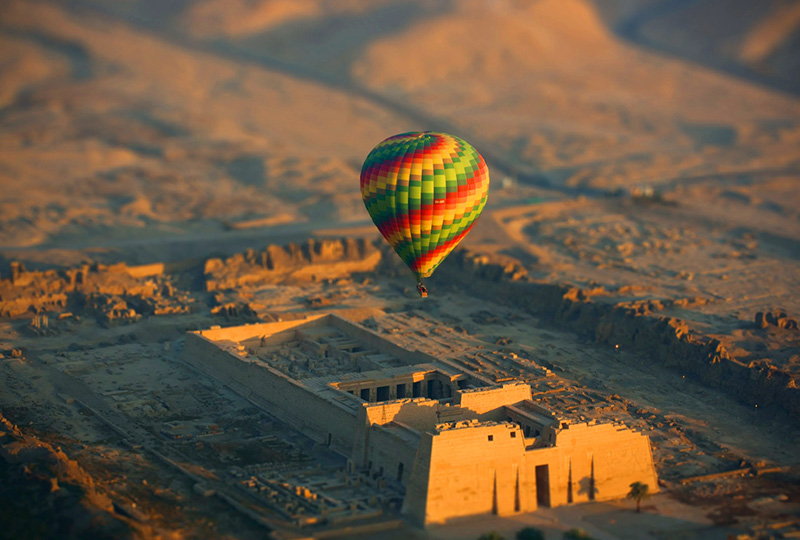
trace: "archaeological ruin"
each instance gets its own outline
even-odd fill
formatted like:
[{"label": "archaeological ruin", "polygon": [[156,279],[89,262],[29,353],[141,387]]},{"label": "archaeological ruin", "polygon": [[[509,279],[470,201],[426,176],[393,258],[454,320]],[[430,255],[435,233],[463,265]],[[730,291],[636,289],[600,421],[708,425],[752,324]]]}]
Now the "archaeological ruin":
[{"label": "archaeological ruin", "polygon": [[648,437],[619,424],[576,423],[533,401],[529,384],[519,381],[494,382],[446,358],[435,358],[420,351],[404,349],[372,331],[332,314],[316,314],[297,320],[256,324],[189,332],[183,354],[186,361],[200,371],[214,377],[311,438],[348,457],[348,467],[368,473],[406,491],[401,510],[413,522],[422,526],[479,514],[508,515],[567,504],[624,498],[633,482],[646,483],[651,493],[659,490]]}]

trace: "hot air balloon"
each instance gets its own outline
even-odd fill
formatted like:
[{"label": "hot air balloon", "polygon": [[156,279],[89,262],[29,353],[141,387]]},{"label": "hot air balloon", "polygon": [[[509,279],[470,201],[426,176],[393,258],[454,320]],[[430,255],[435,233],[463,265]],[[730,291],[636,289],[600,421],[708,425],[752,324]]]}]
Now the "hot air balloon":
[{"label": "hot air balloon", "polygon": [[469,231],[486,204],[489,184],[488,170],[483,158],[470,144],[460,138],[443,133],[425,131],[405,133],[389,137],[374,147],[365,160],[360,177],[362,197],[368,212],[382,235],[416,276],[420,296],[427,297],[427,291],[421,280],[430,276]]}]

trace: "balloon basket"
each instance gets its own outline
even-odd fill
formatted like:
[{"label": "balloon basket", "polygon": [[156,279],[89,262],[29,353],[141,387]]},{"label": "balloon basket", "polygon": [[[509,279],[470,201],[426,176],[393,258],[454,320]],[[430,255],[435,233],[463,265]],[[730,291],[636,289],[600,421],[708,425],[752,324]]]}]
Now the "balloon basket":
[{"label": "balloon basket", "polygon": [[427,298],[428,294],[428,291],[426,287],[421,283],[417,283],[417,288],[419,293],[422,298]]}]

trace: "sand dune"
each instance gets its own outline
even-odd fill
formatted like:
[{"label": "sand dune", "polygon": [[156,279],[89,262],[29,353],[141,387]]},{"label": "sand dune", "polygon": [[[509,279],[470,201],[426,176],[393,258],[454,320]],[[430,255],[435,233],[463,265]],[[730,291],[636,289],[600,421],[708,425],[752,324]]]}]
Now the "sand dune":
[{"label": "sand dune", "polygon": [[[385,2],[221,3],[209,0],[182,5],[82,3],[78,12],[50,2],[11,2],[6,9],[0,34],[5,57],[0,181],[7,187],[0,214],[1,246],[42,250],[118,245],[117,237],[130,246],[140,237],[156,259],[152,239],[225,235],[225,230],[252,231],[272,226],[308,223],[308,231],[364,223],[357,179],[362,158],[374,144],[393,132],[444,126],[467,138],[486,154],[494,179],[487,215],[497,211],[496,223],[467,241],[501,251],[504,241],[540,264],[541,274],[580,282],[602,270],[610,285],[628,280],[647,279],[624,252],[656,239],[679,211],[664,207],[663,224],[646,219],[639,233],[623,227],[634,208],[573,199],[654,187],[684,213],[699,212],[697,220],[680,219],[695,233],[685,248],[701,254],[703,242],[721,230],[704,215],[738,206],[741,221],[725,224],[725,230],[750,230],[752,221],[772,224],[756,231],[796,241],[795,213],[786,201],[800,164],[800,102],[796,99],[703,67],[640,48],[616,35],[618,21],[641,17],[646,5],[580,0],[542,0],[538,2]],[[777,3],[737,35],[755,37],[781,20]],[[583,220],[591,233],[602,222],[619,222],[623,229],[584,238],[572,229]],[[659,268],[679,276],[686,253]],[[527,210],[519,203],[533,198],[549,202]],[[623,250],[608,260],[607,241]],[[25,250],[6,250],[6,256],[25,258]],[[533,222],[556,232],[542,235]],[[781,35],[791,35],[792,24],[785,23]],[[567,219],[566,228],[545,221]],[[579,249],[563,248],[570,237]],[[657,256],[644,248],[644,259]]]},{"label": "sand dune", "polygon": [[619,34],[635,43],[672,54],[694,62],[698,62],[796,94],[800,89],[800,80],[797,76],[800,29],[800,17],[797,2],[777,0],[754,2],[746,0],[733,0],[722,2],[703,0],[688,2],[665,0],[651,2],[640,0],[621,2],[617,0],[596,0],[596,5]]},{"label": "sand dune", "polygon": [[319,14],[319,3],[309,0],[249,1],[226,2],[218,0],[210,0],[194,3],[187,8],[184,20],[187,31],[200,36],[239,36],[264,31],[282,24]]},{"label": "sand dune", "polygon": [[[238,62],[195,51],[99,15],[74,15],[48,3],[11,3],[3,20],[10,46],[4,53],[19,60],[3,73],[6,80],[1,182],[9,188],[3,201],[2,246],[44,245],[59,235],[59,244],[75,235],[104,234],[104,228],[154,229],[156,235],[166,231],[158,223],[180,223],[178,229],[191,228],[191,221],[285,214],[295,220],[320,219],[349,222],[359,200],[358,184],[353,182],[362,153],[389,130],[403,130],[403,121],[363,100],[246,62]],[[319,207],[321,197],[336,204]],[[342,137],[344,128],[352,129],[354,136]]]},{"label": "sand dune", "polygon": [[[369,48],[353,68],[358,82],[424,106],[426,111],[454,119],[462,130],[489,141],[522,170],[537,170],[552,182],[620,188],[638,182],[658,183],[673,177],[734,168],[740,170],[773,161],[778,168],[798,157],[794,149],[797,125],[791,120],[790,133],[752,156],[753,138],[766,136],[772,123],[798,117],[797,102],[722,76],[707,70],[642,52],[609,35],[589,2],[535,2],[526,10],[485,12],[479,8],[463,6],[457,14],[431,19],[400,34],[385,38]],[[581,171],[558,170],[580,165]]]}]

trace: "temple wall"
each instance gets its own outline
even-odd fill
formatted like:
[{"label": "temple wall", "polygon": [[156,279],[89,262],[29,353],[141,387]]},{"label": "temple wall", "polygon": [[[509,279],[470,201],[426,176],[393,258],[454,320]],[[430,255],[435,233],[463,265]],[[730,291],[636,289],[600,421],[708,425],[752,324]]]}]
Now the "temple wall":
[{"label": "temple wall", "polygon": [[374,426],[370,431],[370,442],[367,457],[367,463],[370,472],[381,475],[388,480],[400,482],[405,485],[409,480],[417,451],[418,439],[414,440],[414,436],[405,439],[398,436],[397,431],[409,428],[397,427],[390,429],[380,426]]},{"label": "temple wall", "polygon": [[423,433],[412,476],[408,486],[404,511],[420,524],[442,523],[450,519],[479,514],[507,515],[536,509],[535,492],[530,485],[526,467],[524,439],[518,427],[508,423],[490,423],[446,430],[433,434]]},{"label": "temple wall", "polygon": [[476,418],[476,414],[472,411],[454,406],[440,404],[438,400],[423,398],[415,398],[374,404],[365,407],[366,421],[370,424],[385,424],[392,421],[401,422],[419,431],[433,430],[436,424]]},{"label": "temple wall", "polygon": [[[367,448],[373,443],[369,438],[370,426],[387,424],[391,422],[399,422],[421,432],[433,430],[437,424],[475,419],[486,420],[504,420],[504,411],[501,405],[510,401],[521,401],[516,398],[526,394],[518,388],[509,387],[495,392],[480,392],[481,399],[467,400],[467,403],[477,407],[484,413],[480,414],[474,410],[457,405],[441,404],[438,400],[423,398],[410,398],[399,400],[366,404],[358,413],[358,421],[351,459],[356,466],[363,468],[368,465]],[[484,409],[494,403],[502,404],[487,411]],[[525,385],[527,389],[527,395],[531,396],[529,386]]]},{"label": "temple wall", "polygon": [[211,341],[223,341],[227,340],[239,342],[263,336],[269,336],[286,330],[295,328],[299,326],[310,326],[315,325],[312,323],[324,324],[324,314],[315,314],[302,319],[286,321],[250,324],[232,327],[218,328],[212,328],[195,332],[190,332],[189,335],[199,335],[206,338]]},{"label": "temple wall", "polygon": [[424,527],[426,523],[426,513],[431,465],[433,434],[427,433],[422,433],[415,458],[406,488],[406,493],[403,501],[402,512],[418,525]]},{"label": "temple wall", "polygon": [[[364,404],[363,408],[358,411],[358,418],[351,459],[357,467],[366,468],[369,460],[368,456],[369,448],[375,445],[372,435],[374,431],[373,425],[379,426],[392,422],[398,422],[420,432],[431,430],[440,422],[462,420],[476,417],[475,413],[452,406],[441,406],[438,401],[425,398],[407,398],[407,399],[369,404]],[[448,420],[440,419],[441,411],[445,411]],[[413,461],[405,465],[410,470]]]},{"label": "temple wall", "polygon": [[221,348],[219,343],[213,343],[198,333],[188,333],[183,353],[183,359],[201,371],[218,379],[243,395],[261,404],[279,419],[291,425],[317,441],[327,445],[329,436],[331,447],[344,455],[350,455],[356,430],[356,416],[345,407],[321,398],[274,369],[252,363]]},{"label": "temple wall", "polygon": [[455,395],[455,404],[473,410],[479,415],[496,410],[504,406],[531,399],[531,394],[530,385],[523,383],[511,383],[496,387],[491,387],[457,391]]},{"label": "temple wall", "polygon": [[491,422],[423,434],[407,490],[404,512],[420,525],[445,522],[458,517],[480,514],[506,515],[534,511],[540,506],[556,506],[593,500],[606,500],[624,498],[630,490],[630,484],[637,481],[648,484],[651,494],[659,490],[648,437],[623,427],[606,424],[595,425],[577,424],[556,432],[557,445],[543,448],[526,448],[522,430],[514,424]]},{"label": "temple wall", "polygon": [[513,406],[507,406],[503,408],[504,410],[504,418],[519,424],[527,437],[540,437],[542,441],[555,441],[555,430],[553,426],[557,425],[557,420],[549,416],[546,417],[542,415],[531,416],[528,412]]},{"label": "temple wall", "polygon": [[[617,425],[607,424],[588,425],[584,424],[575,424],[556,432],[556,448],[560,457],[551,463],[551,502],[553,506],[595,500],[608,500],[624,498],[630,490],[630,484],[637,481],[648,485],[650,493],[658,492],[657,478],[651,452],[649,438],[645,435]],[[538,449],[528,453],[531,460],[536,461]],[[570,497],[570,483],[572,493]]]},{"label": "temple wall", "polygon": [[[369,380],[370,400],[388,396],[391,400],[363,404],[355,409],[333,399],[323,397],[294,379],[248,356],[244,341],[260,339],[280,340],[295,337],[295,328],[324,325],[337,327],[367,346],[415,364],[428,358],[384,341],[380,336],[333,316],[322,315],[303,320],[261,324],[188,333],[182,357],[200,371],[214,377],[300,431],[350,458],[351,465],[407,486],[402,511],[420,525],[442,523],[455,518],[484,514],[508,515],[533,511],[539,507],[624,498],[633,482],[644,482],[653,493],[659,490],[648,437],[619,425],[570,423],[531,401],[530,385],[520,382],[482,388],[454,389],[453,399],[443,401],[423,397],[395,400],[400,377]],[[419,373],[402,379],[406,393],[415,380],[426,381],[427,375]],[[344,389],[362,387],[358,384],[342,383]]]}]

